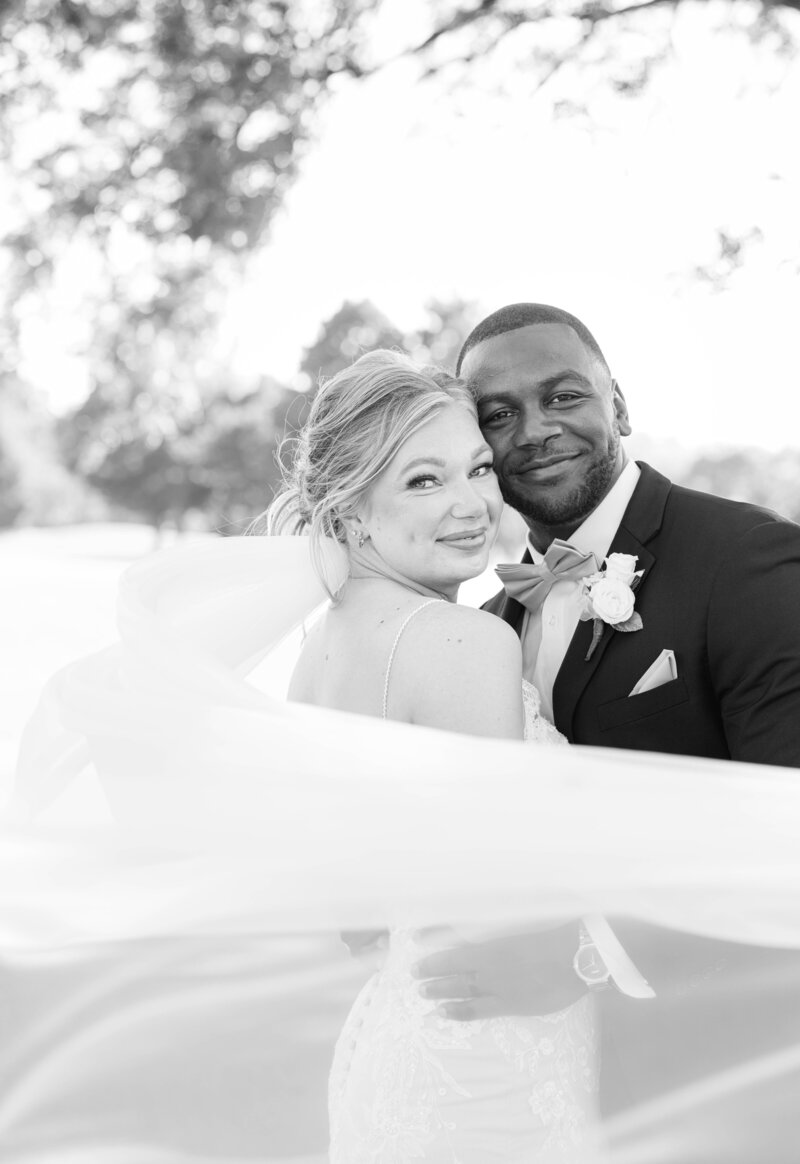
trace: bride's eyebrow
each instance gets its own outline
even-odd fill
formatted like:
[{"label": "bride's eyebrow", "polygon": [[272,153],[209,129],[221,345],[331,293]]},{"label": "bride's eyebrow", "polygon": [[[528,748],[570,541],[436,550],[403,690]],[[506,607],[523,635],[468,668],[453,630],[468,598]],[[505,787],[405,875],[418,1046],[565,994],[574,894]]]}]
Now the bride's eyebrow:
[{"label": "bride's eyebrow", "polygon": [[411,460],[399,471],[403,474],[421,465],[433,465],[442,468],[446,467],[443,459],[433,456],[423,456]]},{"label": "bride's eyebrow", "polygon": [[[445,460],[436,456],[422,456],[413,459],[403,466],[400,471],[401,475],[421,465],[432,466],[443,468],[447,466]],[[475,449],[470,455],[470,459],[477,459],[478,457],[492,453],[491,447],[485,442]]]}]

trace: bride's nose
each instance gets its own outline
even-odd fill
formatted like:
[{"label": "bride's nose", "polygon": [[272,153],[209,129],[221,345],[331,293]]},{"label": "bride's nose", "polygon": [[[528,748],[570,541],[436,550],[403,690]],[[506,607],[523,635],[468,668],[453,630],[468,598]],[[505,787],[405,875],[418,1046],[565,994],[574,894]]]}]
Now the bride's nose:
[{"label": "bride's nose", "polygon": [[481,516],[486,513],[488,507],[484,496],[471,481],[467,481],[457,488],[451,502],[450,510],[454,517],[467,518]]}]

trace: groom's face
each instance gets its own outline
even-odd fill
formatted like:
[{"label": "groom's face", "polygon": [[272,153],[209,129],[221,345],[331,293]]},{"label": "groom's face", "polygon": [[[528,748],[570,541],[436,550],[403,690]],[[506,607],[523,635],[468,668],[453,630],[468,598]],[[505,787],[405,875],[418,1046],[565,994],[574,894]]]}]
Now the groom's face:
[{"label": "groom's face", "polygon": [[619,437],[631,433],[624,399],[605,368],[571,328],[563,324],[545,323],[520,328],[477,344],[465,357],[461,372],[477,394],[480,426],[495,455],[495,467],[505,501],[524,516],[536,541],[548,542],[554,537],[568,537],[607,494],[625,464]]}]

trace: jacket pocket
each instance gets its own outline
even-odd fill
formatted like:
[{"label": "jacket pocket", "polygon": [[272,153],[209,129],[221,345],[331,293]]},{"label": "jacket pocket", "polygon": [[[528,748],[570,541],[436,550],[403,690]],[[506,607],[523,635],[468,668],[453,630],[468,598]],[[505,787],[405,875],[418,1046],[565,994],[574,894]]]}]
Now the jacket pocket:
[{"label": "jacket pocket", "polygon": [[689,692],[684,678],[680,676],[645,693],[613,700],[598,707],[599,727],[604,731],[626,725],[684,703],[689,700]]}]

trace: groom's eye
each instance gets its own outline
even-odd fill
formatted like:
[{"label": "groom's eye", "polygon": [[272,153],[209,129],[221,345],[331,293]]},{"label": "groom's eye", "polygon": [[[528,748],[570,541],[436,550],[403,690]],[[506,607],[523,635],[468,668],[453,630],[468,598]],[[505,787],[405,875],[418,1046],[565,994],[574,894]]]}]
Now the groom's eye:
[{"label": "groom's eye", "polygon": [[485,426],[503,422],[513,415],[513,410],[509,408],[502,408],[494,411],[483,416],[480,421],[481,425]]},{"label": "groom's eye", "polygon": [[553,385],[552,393],[547,396],[547,403],[573,403],[585,399],[588,393],[586,386],[578,379],[567,376],[563,378],[559,385]]}]

